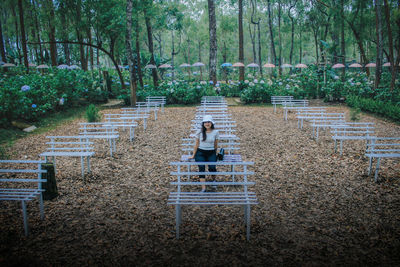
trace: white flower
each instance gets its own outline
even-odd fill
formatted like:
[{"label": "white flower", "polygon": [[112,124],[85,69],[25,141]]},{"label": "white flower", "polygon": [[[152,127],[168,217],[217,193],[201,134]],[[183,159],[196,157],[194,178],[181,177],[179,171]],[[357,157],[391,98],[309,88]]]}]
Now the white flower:
[{"label": "white flower", "polygon": [[221,85],[218,83],[217,82],[216,87],[219,87]]},{"label": "white flower", "polygon": [[250,82],[247,80],[245,80],[244,83],[248,84]]},{"label": "white flower", "polygon": [[260,82],[260,84],[264,84],[265,83],[262,79]]},{"label": "white flower", "polygon": [[339,76],[336,75],[335,77],[334,75],[334,79],[337,80],[339,79]]},{"label": "white flower", "polygon": [[168,82],[168,85],[172,85],[172,82]]},{"label": "white flower", "polygon": [[280,85],[282,85],[282,82],[277,83]]},{"label": "white flower", "polygon": [[258,83],[258,80],[257,79],[253,79],[255,80],[252,82],[257,83]]},{"label": "white flower", "polygon": [[249,86],[254,86],[254,84],[255,83],[251,82],[250,81]]},{"label": "white flower", "polygon": [[205,81],[201,81],[201,82],[199,83],[203,85],[207,83]]},{"label": "white flower", "polygon": [[356,85],[359,86],[362,84],[359,82],[357,82]]},{"label": "white flower", "polygon": [[60,98],[59,103],[60,105],[64,105],[64,100],[65,102],[64,98]]},{"label": "white flower", "polygon": [[249,73],[247,76],[248,78],[252,78],[253,77],[252,74]]}]

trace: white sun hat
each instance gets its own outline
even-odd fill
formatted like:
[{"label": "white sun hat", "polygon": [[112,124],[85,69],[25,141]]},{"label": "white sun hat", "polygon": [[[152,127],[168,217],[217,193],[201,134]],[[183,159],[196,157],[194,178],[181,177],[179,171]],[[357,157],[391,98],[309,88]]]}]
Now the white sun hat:
[{"label": "white sun hat", "polygon": [[211,115],[205,115],[203,118],[202,122],[208,122],[208,121],[213,123],[214,125],[214,123],[213,119]]}]

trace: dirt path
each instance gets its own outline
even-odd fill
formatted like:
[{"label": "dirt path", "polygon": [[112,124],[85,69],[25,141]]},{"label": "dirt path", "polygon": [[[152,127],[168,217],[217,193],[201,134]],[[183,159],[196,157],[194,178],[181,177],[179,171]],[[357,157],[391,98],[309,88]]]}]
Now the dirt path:
[{"label": "dirt path", "polygon": [[[1,203],[0,214],[0,265],[25,265],[29,263],[44,265],[212,265],[354,265],[393,265],[400,262],[400,161],[385,160],[380,171],[382,182],[376,185],[371,177],[366,176],[368,162],[363,154],[364,146],[362,142],[346,142],[343,157],[333,152],[333,142],[326,131],[317,142],[310,137],[310,129],[299,130],[293,117],[287,122],[283,121],[281,112],[274,114],[271,107],[239,107],[228,108],[237,124],[237,134],[241,139],[241,153],[244,159],[255,162],[253,179],[260,204],[251,211],[251,242],[246,242],[242,210],[238,207],[188,207],[183,209],[183,221],[180,241],[175,239],[174,223],[175,209],[166,205],[168,194],[172,189],[169,162],[178,160],[181,154],[181,138],[186,137],[196,108],[167,108],[157,121],[149,121],[148,130],[138,129],[133,143],[128,142],[128,133],[123,133],[117,144],[116,158],[110,158],[106,142],[96,142],[96,155],[92,161],[92,173],[84,185],[80,174],[79,160],[60,159],[57,178],[60,195],[57,199],[45,202],[46,220],[40,221],[36,202],[28,205],[31,236],[24,238],[20,203]],[[37,159],[37,155],[45,149],[45,135],[74,134],[78,133],[77,120],[43,135],[32,135],[15,143],[13,158]],[[400,126],[363,115],[362,120],[376,122],[378,136],[400,136]],[[341,107],[328,107],[332,112],[348,110]]]}]

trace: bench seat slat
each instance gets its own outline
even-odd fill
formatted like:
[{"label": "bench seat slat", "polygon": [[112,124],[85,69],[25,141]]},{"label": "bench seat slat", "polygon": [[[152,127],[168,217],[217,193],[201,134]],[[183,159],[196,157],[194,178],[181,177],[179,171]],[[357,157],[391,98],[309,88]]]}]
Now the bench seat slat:
[{"label": "bench seat slat", "polygon": [[55,152],[50,151],[42,153],[41,152],[40,156],[58,156],[75,157],[85,157],[92,156],[96,153],[94,152]]}]

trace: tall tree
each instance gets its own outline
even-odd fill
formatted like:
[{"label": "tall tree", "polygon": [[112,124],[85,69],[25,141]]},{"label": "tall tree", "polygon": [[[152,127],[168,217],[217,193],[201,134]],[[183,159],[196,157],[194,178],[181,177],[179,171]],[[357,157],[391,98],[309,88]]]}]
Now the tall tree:
[{"label": "tall tree", "polygon": [[271,56],[274,64],[276,64],[276,53],[274,39],[273,29],[272,18],[271,8],[271,4],[270,0],[268,0],[267,4],[268,16],[268,20],[269,30],[271,45],[270,52],[271,50]]},{"label": "tall tree", "polygon": [[126,50],[129,68],[130,86],[130,98],[131,106],[136,106],[136,94],[137,84],[134,65],[134,60],[131,42],[132,26],[132,12],[133,4],[132,0],[127,0],[127,6],[126,10],[127,16],[126,14],[127,19],[126,26]]},{"label": "tall tree", "polygon": [[5,47],[4,42],[3,36],[2,23],[0,18],[0,53],[2,61],[7,62],[6,55]]},{"label": "tall tree", "polygon": [[[146,0],[146,5],[143,10],[146,25],[148,41],[148,46],[150,54],[151,54],[150,59],[150,64],[156,65],[154,55],[153,38],[152,27],[148,10],[148,8],[151,8],[152,4],[152,0]],[[153,82],[154,87],[158,87],[158,76],[157,71],[154,67],[152,70]]]},{"label": "tall tree", "polygon": [[[135,22],[136,28],[135,26],[135,31],[136,37],[135,35],[136,45],[136,59],[137,65],[136,63],[137,69],[138,77],[140,85],[143,89],[143,77],[141,68],[141,64],[140,47],[140,43],[139,36],[140,32],[139,23],[139,15],[137,11],[136,13],[136,18]],[[136,0],[135,3],[137,3]]]},{"label": "tall tree", "polygon": [[375,79],[375,83],[374,87],[376,90],[379,86],[381,77],[382,69],[383,44],[382,41],[382,16],[381,12],[382,4],[382,0],[375,0],[375,7],[376,27],[376,50],[377,48],[376,57],[376,64]]},{"label": "tall tree", "polygon": [[15,29],[16,45],[18,54],[17,58],[18,57],[19,64],[22,64],[21,58],[21,52],[19,44],[19,36],[18,23],[18,19],[15,11],[15,7],[12,3],[11,8],[15,23]]},{"label": "tall tree", "polygon": [[[344,21],[345,17],[344,12],[344,0],[340,0],[340,7],[341,23],[340,28],[341,26],[341,54],[342,64],[345,65],[346,63],[346,59],[345,40],[345,32]],[[342,81],[344,81],[345,77],[345,68],[343,68],[342,71]]]},{"label": "tall tree", "polygon": [[[214,0],[208,0],[208,4],[209,24],[209,36],[210,42],[209,63],[209,77],[210,81],[213,81],[214,86],[217,82],[216,68],[217,60],[217,42],[216,25],[215,4]],[[240,3],[241,0],[239,0]]]},{"label": "tall tree", "polygon": [[[244,62],[244,45],[243,26],[243,0],[239,0],[238,3],[239,12],[238,16],[239,32],[239,62],[245,63]],[[239,81],[244,81],[244,67],[239,67]]]},{"label": "tall tree", "polygon": [[24,12],[22,2],[22,0],[18,0],[18,6],[20,22],[21,33],[21,37],[23,52],[24,60],[24,64],[26,68],[27,73],[29,72],[28,59],[27,47],[26,42],[25,26],[24,19]]},{"label": "tall tree", "polygon": [[56,41],[55,36],[55,16],[53,0],[47,0],[46,2],[46,6],[48,14],[47,14],[49,19],[48,20],[49,31],[50,51],[51,62],[52,66],[57,66],[57,49],[55,41]]},{"label": "tall tree", "polygon": [[391,81],[390,90],[393,91],[395,86],[395,81],[396,77],[394,57],[393,44],[393,38],[391,26],[390,15],[389,5],[387,0],[384,0],[384,5],[385,17],[387,29],[388,42],[389,50],[389,60],[391,64],[390,68],[391,70]]}]

